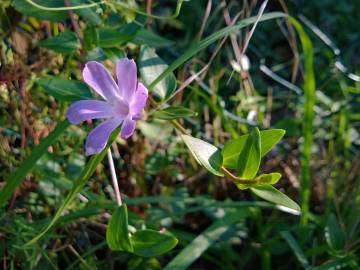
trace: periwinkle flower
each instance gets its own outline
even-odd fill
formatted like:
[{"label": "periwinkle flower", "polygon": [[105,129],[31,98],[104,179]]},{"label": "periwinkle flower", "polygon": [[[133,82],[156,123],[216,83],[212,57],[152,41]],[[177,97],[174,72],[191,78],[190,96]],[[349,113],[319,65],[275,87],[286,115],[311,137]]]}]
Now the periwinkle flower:
[{"label": "periwinkle flower", "polygon": [[126,139],[132,135],[135,129],[136,121],[142,119],[143,115],[142,111],[146,104],[148,96],[148,91],[144,85],[137,81],[137,69],[135,61],[124,58],[116,62],[116,70],[117,84],[114,80],[111,75],[102,64],[95,61],[91,61],[86,64],[83,73],[83,80],[105,100],[81,100],[71,104],[66,113],[66,116],[70,123],[77,124],[90,119],[105,119],[105,121],[92,130],[88,135],[85,146],[86,151],[86,155],[92,155],[101,152],[105,147],[110,135],[114,129],[122,124],[120,134],[121,138]]}]

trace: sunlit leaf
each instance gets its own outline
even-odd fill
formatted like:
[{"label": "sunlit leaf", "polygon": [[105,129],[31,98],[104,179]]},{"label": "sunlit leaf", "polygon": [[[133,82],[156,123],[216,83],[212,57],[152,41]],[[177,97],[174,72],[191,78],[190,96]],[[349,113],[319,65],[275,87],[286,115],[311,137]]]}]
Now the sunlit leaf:
[{"label": "sunlit leaf", "polygon": [[261,142],[260,131],[256,127],[248,137],[242,150],[239,155],[238,160],[237,172],[237,176],[243,179],[253,179],[256,175],[260,165],[261,161]]},{"label": "sunlit leaf", "polygon": [[275,204],[281,205],[300,212],[300,208],[297,203],[281,192],[274,187],[270,185],[264,185],[262,186],[254,187],[250,188],[253,193],[254,193],[261,198]]},{"label": "sunlit leaf", "polygon": [[[149,85],[161,74],[168,68],[167,64],[157,55],[154,49],[147,47],[142,47],[140,54],[138,63],[139,69],[141,76],[144,81],[145,85]],[[169,73],[163,80],[156,85],[154,89],[148,89],[153,91],[157,96],[161,100],[165,99],[171,95],[175,91],[176,87],[176,79],[173,73]]]},{"label": "sunlit leaf", "polygon": [[222,176],[224,175],[221,170],[222,161],[222,157],[221,153],[218,148],[202,140],[193,137],[188,135],[182,135],[183,140],[198,163],[208,170],[210,172],[218,176]]},{"label": "sunlit leaf", "polygon": [[[247,134],[234,139],[228,141],[225,145],[222,151],[223,159],[224,159],[223,163],[226,168],[234,169],[237,167],[237,163],[240,152],[242,151],[249,135]],[[270,130],[266,130],[260,131],[261,141],[261,156],[265,155],[273,148],[275,144],[277,144],[284,135],[285,131],[281,129],[274,129]]]}]

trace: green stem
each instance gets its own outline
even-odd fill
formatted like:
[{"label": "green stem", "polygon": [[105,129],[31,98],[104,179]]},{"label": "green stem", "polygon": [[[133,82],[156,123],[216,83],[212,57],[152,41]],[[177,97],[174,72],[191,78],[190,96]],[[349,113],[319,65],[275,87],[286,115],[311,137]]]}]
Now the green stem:
[{"label": "green stem", "polygon": [[40,9],[48,11],[65,11],[81,9],[89,8],[102,4],[106,3],[106,1],[103,1],[95,3],[81,5],[75,6],[53,7],[48,7],[41,5],[38,4],[31,0],[25,0],[25,1],[34,6]]}]

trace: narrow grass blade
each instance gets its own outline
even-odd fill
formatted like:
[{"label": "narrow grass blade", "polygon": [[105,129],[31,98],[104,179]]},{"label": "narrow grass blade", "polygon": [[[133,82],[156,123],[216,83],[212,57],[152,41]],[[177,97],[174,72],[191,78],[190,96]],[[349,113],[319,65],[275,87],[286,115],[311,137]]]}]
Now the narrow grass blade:
[{"label": "narrow grass blade", "polygon": [[283,231],[282,233],[281,231],[281,236],[283,237],[290,247],[294,253],[300,263],[303,267],[305,269],[310,269],[310,266],[308,261],[299,244],[296,240],[292,235],[291,233],[287,231]]},{"label": "narrow grass blade", "polygon": [[43,139],[39,145],[35,146],[31,153],[28,157],[15,172],[6,177],[7,182],[3,189],[0,192],[0,207],[2,207],[5,203],[11,196],[11,195],[20,184],[26,176],[31,170],[39,159],[46,153],[49,146],[54,143],[59,136],[64,132],[69,125],[69,123],[66,119],[65,121],[59,123],[53,131],[44,139]]},{"label": "narrow grass blade", "polygon": [[310,192],[310,170],[311,148],[313,141],[313,127],[315,91],[315,77],[313,67],[313,49],[312,44],[309,38],[298,21],[293,18],[289,17],[290,22],[295,28],[300,38],[304,54],[304,83],[303,87],[304,91],[304,106],[303,129],[303,144],[301,152],[301,177],[300,181],[301,183],[300,196],[302,213],[300,223],[305,226],[308,222]]}]

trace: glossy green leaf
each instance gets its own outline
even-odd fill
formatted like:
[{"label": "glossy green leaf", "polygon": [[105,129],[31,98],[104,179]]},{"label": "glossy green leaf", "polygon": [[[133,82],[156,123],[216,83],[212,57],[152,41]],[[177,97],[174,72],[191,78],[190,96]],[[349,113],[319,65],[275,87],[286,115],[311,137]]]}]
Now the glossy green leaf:
[{"label": "glossy green leaf", "polygon": [[276,184],[281,177],[281,174],[279,173],[272,173],[268,174],[262,174],[258,176],[253,179],[254,184],[247,184],[237,183],[235,180],[234,182],[236,185],[240,190],[244,190],[249,188],[251,187],[255,187],[260,186],[266,184],[272,185]]},{"label": "glossy green leaf", "polygon": [[64,201],[60,207],[56,212],[52,219],[38,235],[24,245],[26,246],[33,245],[51,229],[55,224],[61,216],[63,212],[72,202],[76,198],[77,194],[81,191],[84,186],[95,171],[98,164],[102,161],[106,154],[107,150],[110,146],[112,142],[116,139],[121,129],[117,128],[111,135],[108,141],[107,145],[101,153],[92,156],[84,168],[77,180],[75,181],[71,190],[66,197]]},{"label": "glossy green leaf", "polygon": [[[25,15],[34,17],[40,19],[52,21],[56,22],[59,21],[63,21],[67,19],[68,17],[68,12],[66,11],[48,11],[40,9],[32,5],[24,0],[15,0],[12,4],[15,9]],[[64,5],[64,1],[62,0],[34,0],[35,3],[48,7],[63,7]]]},{"label": "glossy green leaf", "polygon": [[198,163],[215,175],[220,176],[224,175],[221,170],[222,162],[222,157],[221,153],[218,148],[202,140],[193,137],[188,135],[181,135],[183,140]]},{"label": "glossy green leaf", "polygon": [[26,175],[30,172],[36,163],[43,155],[47,153],[48,147],[54,143],[58,137],[69,127],[70,123],[66,120],[59,123],[56,127],[46,138],[42,139],[40,144],[35,146],[30,154],[25,161],[23,161],[19,168],[18,168],[12,173],[6,177],[6,183],[4,187],[0,191],[0,207],[2,207],[5,203],[11,196],[15,190],[21,183],[25,179]]},{"label": "glossy green leaf", "polygon": [[170,120],[174,119],[187,117],[196,116],[196,112],[193,111],[187,108],[180,106],[173,106],[169,107],[159,111],[157,111],[153,114],[154,118],[156,118],[166,120]]},{"label": "glossy green leaf", "polygon": [[242,150],[239,155],[238,160],[237,172],[237,176],[243,179],[253,179],[256,175],[261,163],[261,138],[259,128],[254,128],[248,137]]},{"label": "glossy green leaf", "polygon": [[161,255],[173,249],[177,245],[178,241],[174,236],[165,233],[161,233],[154,230],[146,229],[137,231],[132,235],[130,239],[136,255],[143,257],[153,257]]},{"label": "glossy green leaf", "polygon": [[36,81],[36,83],[44,89],[46,93],[52,96],[61,101],[73,101],[87,99],[91,99],[92,97],[91,93],[88,86],[78,81],[69,80],[52,77],[46,77],[48,78],[43,78]]},{"label": "glossy green leaf", "polygon": [[155,48],[162,48],[170,46],[174,43],[173,42],[169,40],[164,38],[153,32],[142,28],[142,29],[139,30],[134,38],[133,42],[136,44],[141,45],[147,45],[148,47]]},{"label": "glossy green leaf", "polygon": [[125,204],[123,204],[115,210],[109,222],[106,232],[106,240],[108,245],[112,250],[116,251],[120,251],[133,252],[134,249],[130,240],[128,228],[128,217],[127,208]]},{"label": "glossy green leaf", "polygon": [[327,243],[331,249],[336,250],[341,250],[344,246],[345,242],[343,233],[334,214],[330,214],[327,220],[325,230],[325,238]]},{"label": "glossy green leaf", "polygon": [[[224,146],[222,153],[224,159],[223,164],[226,168],[234,169],[237,167],[237,163],[240,152],[242,151],[247,140],[249,135],[247,134],[235,139],[228,141]],[[266,130],[260,131],[261,141],[261,156],[265,155],[273,148],[275,144],[277,144],[284,135],[285,131],[281,129],[274,129],[270,130]]]},{"label": "glossy green leaf", "polygon": [[274,172],[276,173],[262,174],[260,175],[255,178],[254,180],[260,184],[269,184],[273,185],[276,184],[281,177],[281,175],[282,174]]},{"label": "glossy green leaf", "polygon": [[281,192],[274,187],[270,185],[261,185],[263,186],[254,187],[250,188],[253,193],[254,193],[261,198],[270,202],[298,211],[300,211],[300,208],[297,203]]},{"label": "glossy green leaf", "polygon": [[[157,79],[168,67],[166,63],[157,55],[154,49],[147,47],[142,47],[139,58],[138,64],[140,73],[145,85],[149,85],[153,83],[153,81]],[[163,100],[170,96],[175,91],[176,87],[176,78],[172,72],[171,72],[160,82],[155,86],[157,87],[148,90],[152,90],[160,100]]]},{"label": "glossy green leaf", "polygon": [[78,49],[80,45],[74,32],[64,32],[56,36],[52,37],[48,39],[40,41],[37,45],[40,47],[47,48],[59,53],[69,53],[73,52]]},{"label": "glossy green leaf", "polygon": [[137,32],[140,28],[139,25],[138,25],[134,23],[130,23],[123,26],[119,28],[115,28],[105,27],[98,29],[99,37],[99,46],[106,48],[115,47],[117,47],[133,39]]}]

